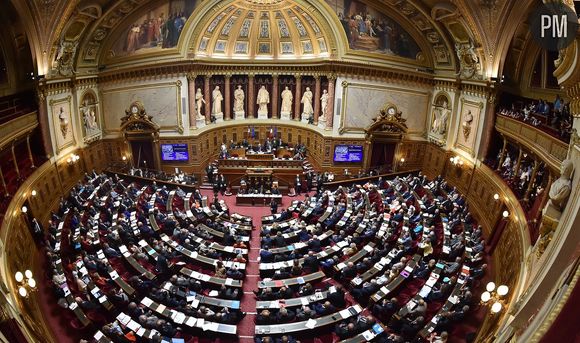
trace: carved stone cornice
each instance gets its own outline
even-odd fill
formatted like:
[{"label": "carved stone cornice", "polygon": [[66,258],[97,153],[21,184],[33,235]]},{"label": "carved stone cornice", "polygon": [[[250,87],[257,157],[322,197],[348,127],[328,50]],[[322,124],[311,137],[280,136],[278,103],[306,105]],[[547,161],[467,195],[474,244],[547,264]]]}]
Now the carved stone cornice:
[{"label": "carved stone cornice", "polygon": [[45,82],[39,83],[38,88],[39,93],[41,93],[46,96],[54,95],[72,91],[71,90],[74,86],[74,82],[70,79],[65,79],[67,80],[62,80],[54,82]]},{"label": "carved stone cornice", "polygon": [[415,71],[406,71],[383,67],[378,67],[349,62],[333,62],[329,61],[310,65],[229,65],[208,63],[208,64],[175,63],[162,65],[146,65],[118,70],[104,71],[98,75],[98,82],[103,83],[136,81],[134,80],[144,81],[161,77],[171,77],[175,75],[186,75],[190,74],[203,75],[271,75],[276,74],[281,75],[326,76],[330,79],[339,76],[349,77],[349,76],[377,81],[410,84],[434,85],[433,75]]}]

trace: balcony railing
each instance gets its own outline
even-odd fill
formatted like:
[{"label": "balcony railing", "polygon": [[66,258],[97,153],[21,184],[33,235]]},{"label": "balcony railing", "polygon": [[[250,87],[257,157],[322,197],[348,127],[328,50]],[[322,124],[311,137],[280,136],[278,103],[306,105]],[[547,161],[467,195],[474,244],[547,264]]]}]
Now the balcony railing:
[{"label": "balcony railing", "polygon": [[499,115],[496,118],[496,130],[510,139],[521,144],[539,157],[547,163],[554,169],[559,169],[562,162],[567,156],[568,148],[568,144],[540,129],[515,119]]}]

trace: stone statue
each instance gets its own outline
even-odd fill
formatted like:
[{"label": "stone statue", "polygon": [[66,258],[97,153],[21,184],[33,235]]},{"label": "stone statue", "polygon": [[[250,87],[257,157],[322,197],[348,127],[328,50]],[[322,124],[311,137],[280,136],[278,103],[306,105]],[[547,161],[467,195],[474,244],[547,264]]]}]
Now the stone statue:
[{"label": "stone statue", "polygon": [[469,138],[471,130],[471,125],[473,121],[473,116],[470,109],[464,117],[464,120],[462,124],[463,134],[466,141]]},{"label": "stone statue", "polygon": [[212,93],[212,115],[217,116],[221,115],[223,116],[222,106],[223,96],[218,85],[217,85]]},{"label": "stone statue", "polygon": [[320,99],[321,103],[321,115],[319,119],[319,121],[327,121],[328,112],[327,114],[328,108],[329,96],[327,90],[323,90],[323,93]]},{"label": "stone statue", "polygon": [[238,85],[236,90],[234,92],[234,104],[233,108],[235,116],[239,116],[243,117],[245,115],[244,106],[245,95],[241,85]]},{"label": "stone statue", "polygon": [[270,102],[270,98],[269,93],[264,85],[259,90],[257,98],[257,104],[259,105],[258,112],[258,117],[267,118],[268,113],[268,109],[267,106]]},{"label": "stone statue", "polygon": [[312,106],[313,100],[313,94],[309,87],[307,87],[306,90],[303,95],[301,103],[304,105],[303,112],[304,113],[309,115],[314,113],[313,104]]},{"label": "stone statue", "polygon": [[205,118],[203,116],[202,114],[203,104],[207,103],[206,102],[203,97],[203,95],[201,89],[202,88],[198,88],[196,93],[195,96],[196,104],[197,116],[197,120],[201,120]]},{"label": "stone statue", "polygon": [[546,205],[546,209],[551,207],[561,212],[563,211],[566,205],[568,199],[570,195],[572,187],[572,183],[571,178],[573,170],[573,164],[571,160],[567,159],[562,162],[561,169],[561,174],[560,178],[555,181],[551,186],[548,194],[550,199]]},{"label": "stone statue", "polygon": [[287,117],[289,120],[290,114],[291,116],[292,109],[293,95],[288,86],[286,86],[284,91],[281,94],[282,100],[281,109],[280,114],[281,112],[281,117]]},{"label": "stone statue", "polygon": [[434,112],[435,118],[432,125],[431,132],[442,135],[446,133],[448,117],[449,117],[450,111],[447,107],[447,101],[443,101],[443,104],[440,106],[436,106]]},{"label": "stone statue", "polygon": [[302,97],[301,102],[303,105],[302,119],[307,122],[311,115],[313,115],[314,111],[312,103],[313,99],[313,94],[309,87],[307,87]]},{"label": "stone statue", "polygon": [[479,72],[481,71],[481,66],[478,55],[475,51],[475,47],[472,41],[468,43],[456,43],[455,46],[456,51],[460,64],[460,70],[459,75],[467,79],[480,78]]},{"label": "stone statue", "polygon": [[59,118],[60,128],[63,139],[66,139],[68,134],[69,125],[69,121],[68,120],[67,115],[64,111],[63,107],[60,107],[58,118]]},{"label": "stone statue", "polygon": [[94,130],[98,129],[95,112],[94,109],[94,105],[90,105],[85,101],[81,110],[83,117],[83,121],[85,129],[85,132],[89,133],[90,132]]}]

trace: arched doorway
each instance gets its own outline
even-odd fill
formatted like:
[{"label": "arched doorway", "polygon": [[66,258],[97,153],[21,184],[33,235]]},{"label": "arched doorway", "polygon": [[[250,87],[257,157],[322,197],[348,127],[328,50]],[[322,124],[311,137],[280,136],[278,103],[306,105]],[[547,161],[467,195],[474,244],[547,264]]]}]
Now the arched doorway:
[{"label": "arched doorway", "polygon": [[131,162],[133,167],[140,168],[161,170],[159,154],[159,126],[152,121],[150,116],[147,115],[142,103],[137,101],[131,104],[128,110],[126,110],[126,116],[122,118],[121,132],[122,132],[131,155]]},{"label": "arched doorway", "polygon": [[404,138],[407,132],[406,119],[402,118],[401,114],[395,105],[389,103],[381,110],[379,115],[369,127],[365,130],[365,134],[368,154],[367,155],[366,165],[367,169],[375,169],[382,173],[396,170],[396,164],[395,157],[400,143]]}]

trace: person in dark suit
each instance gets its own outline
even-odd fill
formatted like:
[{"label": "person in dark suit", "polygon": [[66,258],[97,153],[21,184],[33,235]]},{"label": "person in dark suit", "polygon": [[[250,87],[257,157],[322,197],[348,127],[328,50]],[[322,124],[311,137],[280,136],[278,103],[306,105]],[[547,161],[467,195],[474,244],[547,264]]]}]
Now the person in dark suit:
[{"label": "person in dark suit", "polygon": [[329,293],[327,297],[328,301],[334,306],[338,308],[344,308],[346,305],[345,297],[345,293],[342,287],[340,286],[336,286],[336,291],[334,292],[330,292],[329,290]]},{"label": "person in dark suit", "polygon": [[302,184],[300,179],[300,175],[297,174],[296,176],[295,183],[295,188],[297,195],[300,195],[301,193]]},{"label": "person in dark suit", "polygon": [[312,273],[318,271],[320,266],[318,258],[315,256],[314,251],[312,251],[312,250],[308,252],[308,256],[304,258],[303,267],[308,270]]},{"label": "person in dark suit", "polygon": [[278,201],[277,203],[276,199],[272,199],[270,203],[270,209],[272,214],[276,214],[278,210]]}]

